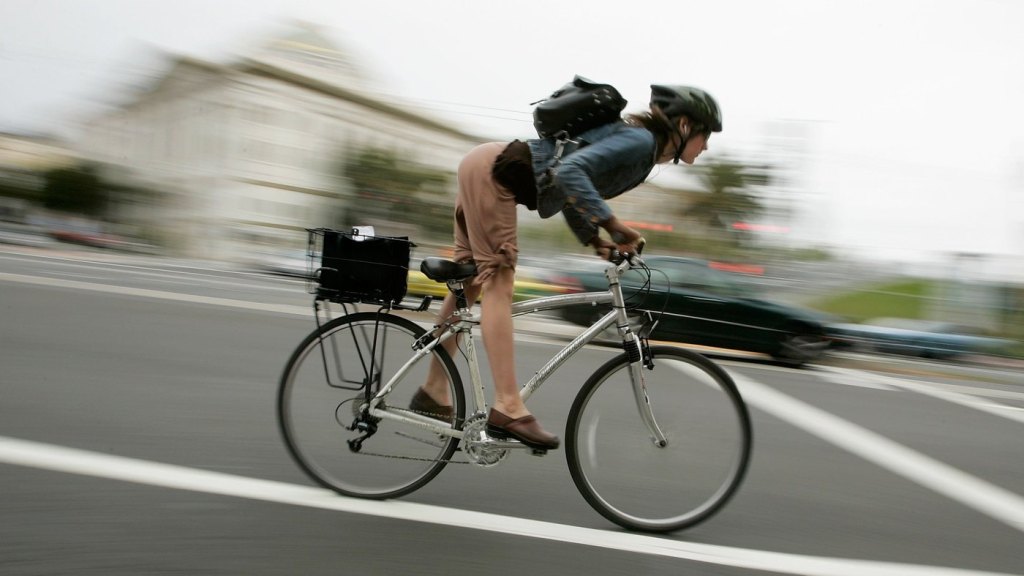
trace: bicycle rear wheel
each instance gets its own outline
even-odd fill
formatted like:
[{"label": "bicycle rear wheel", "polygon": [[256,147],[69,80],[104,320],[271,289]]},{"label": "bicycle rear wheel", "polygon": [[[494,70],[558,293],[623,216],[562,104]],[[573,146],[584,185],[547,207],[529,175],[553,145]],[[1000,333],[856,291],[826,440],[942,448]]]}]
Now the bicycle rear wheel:
[{"label": "bicycle rear wheel", "polygon": [[606,518],[628,529],[656,532],[667,532],[693,526],[717,512],[738,489],[749,463],[752,435],[748,412],[730,376],[703,356],[682,349],[668,346],[652,346],[654,370],[642,369],[649,402],[656,422],[667,438],[667,446],[657,446],[639,413],[629,373],[629,361],[624,353],[599,368],[586,382],[574,401],[567,423],[566,455],[572,478],[587,502]]},{"label": "bicycle rear wheel", "polygon": [[[278,420],[287,448],[300,467],[320,484],[348,496],[378,499],[398,497],[422,487],[441,471],[456,449],[459,440],[414,425],[385,419],[374,422],[378,430],[363,441],[357,452],[348,442],[363,436],[364,432],[350,429],[366,399],[367,385],[373,394],[413,357],[413,344],[426,331],[407,319],[393,315],[366,312],[352,314],[332,320],[305,338],[292,355],[281,378],[278,399]],[[407,409],[414,394],[425,381],[431,358],[424,358],[413,366],[384,402],[391,409]],[[461,427],[465,410],[464,396],[460,377],[449,355],[439,346],[432,351],[433,358],[439,361],[446,377],[454,415],[447,422],[454,427]]]}]

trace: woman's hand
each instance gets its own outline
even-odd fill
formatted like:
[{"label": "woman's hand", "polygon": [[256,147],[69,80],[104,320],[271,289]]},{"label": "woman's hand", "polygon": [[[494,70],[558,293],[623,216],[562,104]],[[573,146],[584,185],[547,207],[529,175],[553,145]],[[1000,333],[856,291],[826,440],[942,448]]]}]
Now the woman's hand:
[{"label": "woman's hand", "polygon": [[599,236],[595,236],[591,241],[591,246],[593,246],[595,250],[595,254],[606,260],[610,260],[613,254],[619,247],[614,243],[604,239]]},{"label": "woman's hand", "polygon": [[613,241],[606,243],[611,245],[622,254],[637,254],[639,243],[642,237],[640,233],[622,223],[614,216],[611,217],[600,225],[607,231],[608,231]]}]

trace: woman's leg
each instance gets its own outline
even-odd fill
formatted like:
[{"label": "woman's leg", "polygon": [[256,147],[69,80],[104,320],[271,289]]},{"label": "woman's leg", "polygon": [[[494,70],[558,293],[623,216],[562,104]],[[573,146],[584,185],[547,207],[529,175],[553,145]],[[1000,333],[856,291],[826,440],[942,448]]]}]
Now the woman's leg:
[{"label": "woman's leg", "polygon": [[514,438],[537,450],[557,449],[560,444],[558,437],[546,431],[530,413],[522,401],[516,379],[513,328],[511,309],[514,291],[514,269],[500,266],[485,283],[485,294],[481,319],[483,337],[494,380],[495,398],[487,419],[487,435],[496,438]]},{"label": "woman's leg", "polygon": [[483,341],[491,368],[495,391],[493,408],[512,418],[518,418],[530,414],[521,399],[516,378],[513,327],[511,307],[513,301],[515,270],[507,267],[501,267],[485,282],[485,296],[482,302],[482,311],[481,324]]},{"label": "woman's leg", "polygon": [[[511,310],[513,300],[515,271],[511,268],[502,267],[486,281],[482,306],[481,326],[484,345],[492,372],[495,394],[493,408],[512,418],[518,418],[529,414],[520,397],[515,371],[514,334]],[[434,401],[442,405],[451,405],[447,396],[447,383],[439,362],[433,358],[427,381],[423,388]],[[445,300],[438,317],[441,322],[450,316],[454,309],[454,297],[450,294]],[[456,350],[456,339],[452,338],[442,344],[453,358]],[[479,287],[467,288],[467,296],[471,291],[479,293]]]},{"label": "woman's leg", "polygon": [[[465,291],[468,300],[474,303],[483,286],[487,286],[483,305],[482,326],[486,345],[488,325],[495,315],[510,315],[511,292],[514,286],[517,226],[515,195],[493,182],[492,171],[495,160],[506,145],[499,143],[490,143],[478,146],[465,156],[459,166],[458,173],[459,192],[456,201],[454,217],[454,257],[455,261],[476,260],[478,268],[478,276],[466,284]],[[434,401],[443,405],[450,405],[447,395],[447,388],[441,366],[433,360],[424,390]],[[492,289],[500,292],[504,283],[508,282],[509,302],[502,312],[488,314],[493,270],[507,268],[508,277]],[[439,323],[449,318],[455,309],[454,296],[448,294],[439,313]],[[458,343],[454,337],[445,342],[444,347],[454,359]],[[506,299],[499,294],[493,298],[497,304]],[[509,324],[507,341],[511,342],[511,324]]]},{"label": "woman's leg", "polygon": [[[430,364],[427,380],[422,387],[431,399],[438,404],[444,406],[450,406],[451,402],[449,396],[447,380],[440,362],[432,356]],[[454,294],[448,293],[437,316],[437,324],[439,325],[449,319],[454,312],[456,307]],[[456,358],[457,347],[459,337],[447,339],[442,345],[452,359]],[[475,302],[481,291],[481,287],[467,284],[464,289],[468,302]]]}]

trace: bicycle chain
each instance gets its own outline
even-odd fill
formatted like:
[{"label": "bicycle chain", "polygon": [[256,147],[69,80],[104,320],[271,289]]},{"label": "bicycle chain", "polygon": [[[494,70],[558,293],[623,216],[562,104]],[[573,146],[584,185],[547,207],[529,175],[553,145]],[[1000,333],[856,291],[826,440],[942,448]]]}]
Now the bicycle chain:
[{"label": "bicycle chain", "polygon": [[[373,452],[360,450],[353,453],[357,454],[369,456],[412,461],[433,462],[441,462],[447,464],[473,464],[469,461],[460,461],[452,459],[430,458],[406,456],[402,455]],[[430,413],[403,408],[390,407],[389,410],[397,410],[421,415],[432,418],[438,419],[437,416],[443,416],[440,414]],[[455,453],[463,452],[461,446],[457,446]],[[463,423],[466,419],[456,419],[457,424]],[[421,440],[414,438],[414,440],[421,441]]]},{"label": "bicycle chain", "polygon": [[[429,458],[406,456],[394,454],[379,453],[370,451],[365,451],[359,450],[356,454],[393,459],[413,461],[434,462],[442,462],[446,464],[470,464],[474,463],[470,461],[459,461],[452,459]],[[418,350],[428,344],[435,338],[434,333],[439,329],[447,330],[455,323],[451,320],[455,316],[454,314],[443,322],[434,326],[434,330],[428,331],[418,338],[414,344],[413,349]],[[391,407],[390,410],[397,410],[420,415],[443,421],[443,414],[431,413],[404,408]],[[455,425],[462,425],[467,420],[464,418],[455,420]],[[461,445],[456,447],[455,453],[463,452]],[[411,438],[418,441],[423,441],[416,438]]]},{"label": "bicycle chain", "polygon": [[[467,461],[460,461],[452,459],[444,459],[436,458],[436,459],[417,457],[372,452],[368,451],[360,451],[355,453],[368,456],[411,461],[432,462],[436,462],[448,464],[470,464],[473,462]],[[457,448],[455,452],[461,452],[461,448]]]}]

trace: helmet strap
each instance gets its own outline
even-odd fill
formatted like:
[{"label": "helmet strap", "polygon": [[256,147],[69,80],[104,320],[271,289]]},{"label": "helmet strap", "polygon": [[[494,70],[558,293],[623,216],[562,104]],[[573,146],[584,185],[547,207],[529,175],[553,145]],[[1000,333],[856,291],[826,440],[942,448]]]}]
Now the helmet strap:
[{"label": "helmet strap", "polygon": [[689,135],[684,137],[679,127],[677,122],[675,126],[676,135],[679,137],[678,142],[676,145],[676,149],[675,154],[673,159],[673,163],[677,165],[679,162],[682,154],[689,139]]}]

